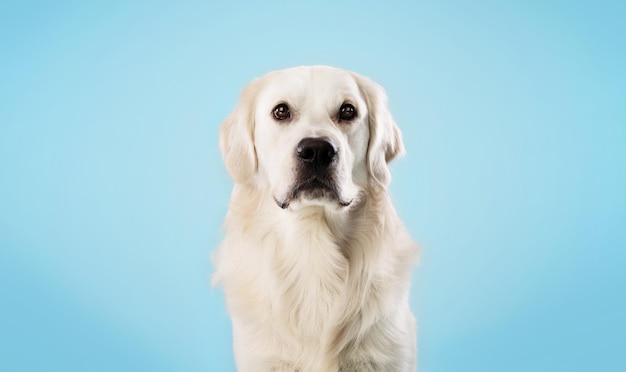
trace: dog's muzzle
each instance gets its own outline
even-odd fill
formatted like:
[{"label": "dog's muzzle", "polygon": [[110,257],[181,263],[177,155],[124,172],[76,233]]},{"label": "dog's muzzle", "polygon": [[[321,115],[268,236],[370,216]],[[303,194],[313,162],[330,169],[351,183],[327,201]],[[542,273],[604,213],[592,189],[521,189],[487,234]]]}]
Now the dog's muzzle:
[{"label": "dog's muzzle", "polygon": [[[297,174],[297,192],[307,192],[313,198],[322,196],[324,190],[335,193],[334,165],[337,159],[337,149],[332,140],[326,137],[315,138],[309,137],[301,140],[296,147],[296,157],[299,163]],[[318,190],[321,192],[312,192]]]},{"label": "dog's muzzle", "polygon": [[317,199],[334,199],[343,207],[350,205],[351,201],[343,201],[337,188],[335,176],[336,164],[338,160],[338,149],[332,140],[327,137],[308,137],[301,140],[297,145],[295,149],[295,154],[298,164],[296,174],[296,180],[289,195],[282,201],[276,200],[277,204],[284,209],[289,205],[291,201],[301,195],[310,200]]},{"label": "dog's muzzle", "polygon": [[296,157],[300,163],[298,167],[296,193],[305,192],[312,198],[318,198],[323,196],[326,191],[336,194],[334,174],[334,165],[337,160],[337,149],[330,138],[326,137],[308,137],[301,140],[296,147]]}]

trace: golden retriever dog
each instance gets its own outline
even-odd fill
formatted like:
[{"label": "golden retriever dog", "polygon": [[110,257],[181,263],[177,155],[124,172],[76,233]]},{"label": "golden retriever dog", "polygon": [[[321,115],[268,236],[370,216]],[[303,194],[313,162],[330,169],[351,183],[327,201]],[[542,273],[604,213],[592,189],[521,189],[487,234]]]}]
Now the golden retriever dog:
[{"label": "golden retriever dog", "polygon": [[393,208],[387,189],[391,178],[387,163],[404,152],[401,134],[389,111],[384,90],[371,80],[358,74],[331,67],[295,67],[269,73],[246,86],[235,109],[220,127],[220,146],[227,169],[235,182],[225,224],[226,236],[214,256],[216,271],[213,281],[223,287],[232,321],[235,359],[238,371],[297,371],[301,372],[354,371],[416,371],[416,326],[408,302],[411,272],[417,261],[418,250]]}]

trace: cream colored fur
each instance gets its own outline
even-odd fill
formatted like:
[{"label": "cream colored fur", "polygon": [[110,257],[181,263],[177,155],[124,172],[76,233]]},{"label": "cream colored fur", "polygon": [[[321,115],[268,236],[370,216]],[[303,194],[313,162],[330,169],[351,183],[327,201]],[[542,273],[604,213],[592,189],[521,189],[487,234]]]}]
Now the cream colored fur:
[{"label": "cream colored fur", "polygon": [[[387,192],[390,176],[387,163],[403,152],[401,135],[389,112],[384,92],[379,85],[357,74],[334,68],[317,66],[276,71],[254,81],[244,89],[239,104],[222,125],[220,143],[226,166],[235,181],[230,206],[225,225],[226,235],[214,258],[216,267],[214,282],[223,286],[233,326],[235,359],[239,371],[416,371],[416,327],[408,302],[411,270],[417,261],[418,250],[394,210]],[[350,206],[342,207],[337,200],[294,198],[284,210],[276,204],[286,198],[295,181],[297,162],[293,152],[300,139],[315,136],[330,137],[338,147],[335,173],[339,198],[350,201]],[[352,102],[358,111],[358,118],[347,125],[332,118],[342,103]],[[279,102],[287,102],[293,111],[293,120],[287,123],[277,122],[272,116],[272,108]]]}]

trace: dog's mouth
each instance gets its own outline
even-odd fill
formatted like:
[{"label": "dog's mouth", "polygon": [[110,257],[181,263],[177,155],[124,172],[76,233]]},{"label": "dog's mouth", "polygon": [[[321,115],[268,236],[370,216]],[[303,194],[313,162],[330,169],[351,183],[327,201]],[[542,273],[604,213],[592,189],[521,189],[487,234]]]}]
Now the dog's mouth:
[{"label": "dog's mouth", "polygon": [[317,177],[312,177],[296,184],[286,198],[282,201],[275,199],[278,206],[283,209],[288,208],[291,202],[299,198],[306,200],[332,200],[337,202],[342,207],[348,207],[352,202],[352,200],[346,201],[342,200],[337,189],[332,181],[321,179]]},{"label": "dog's mouth", "polygon": [[312,180],[298,185],[294,191],[294,194],[303,193],[321,193],[328,192],[335,193],[335,188],[330,186],[328,184],[317,179]]}]

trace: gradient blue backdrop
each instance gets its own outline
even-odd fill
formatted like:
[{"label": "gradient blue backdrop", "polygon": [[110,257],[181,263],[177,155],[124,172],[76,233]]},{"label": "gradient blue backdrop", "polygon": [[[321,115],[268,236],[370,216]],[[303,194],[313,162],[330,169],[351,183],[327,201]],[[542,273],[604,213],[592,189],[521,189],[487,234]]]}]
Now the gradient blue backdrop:
[{"label": "gradient blue backdrop", "polygon": [[296,65],[331,64],[371,76],[387,88],[393,115],[403,130],[408,156],[393,164],[392,195],[405,222],[423,248],[422,265],[415,272],[411,302],[419,322],[419,363],[421,371],[625,371],[626,237],[626,112],[626,5],[611,1],[337,2],[321,1],[306,3],[260,2],[48,1],[1,2],[0,15],[0,371],[234,371],[230,327],[221,291],[209,288],[210,254],[218,243],[231,186],[217,147],[218,126],[232,109],[244,84],[268,71]]}]

